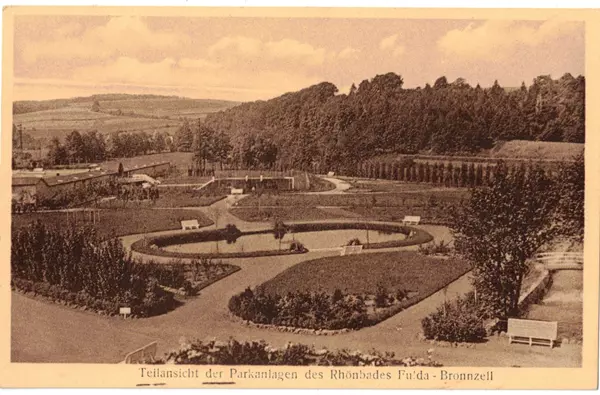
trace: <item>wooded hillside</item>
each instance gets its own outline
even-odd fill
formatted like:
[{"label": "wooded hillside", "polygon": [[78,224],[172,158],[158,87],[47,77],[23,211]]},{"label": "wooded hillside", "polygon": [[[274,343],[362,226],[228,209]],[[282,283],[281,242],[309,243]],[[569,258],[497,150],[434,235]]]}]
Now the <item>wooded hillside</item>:
[{"label": "wooded hillside", "polygon": [[492,147],[495,142],[515,139],[583,143],[585,138],[585,77],[566,74],[556,81],[547,76],[537,77],[529,87],[524,84],[518,89],[506,90],[496,82],[491,88],[471,87],[463,78],[449,83],[445,77],[438,78],[433,86],[404,90],[402,77],[389,72],[361,82],[358,87],[353,86],[348,94],[339,94],[335,85],[325,82],[269,100],[246,103],[224,111],[207,115],[204,124],[217,133],[229,136],[232,149],[231,158],[234,162],[246,167],[277,165],[305,170],[317,163],[323,166],[335,165],[349,165],[376,155],[391,153],[473,154]]}]

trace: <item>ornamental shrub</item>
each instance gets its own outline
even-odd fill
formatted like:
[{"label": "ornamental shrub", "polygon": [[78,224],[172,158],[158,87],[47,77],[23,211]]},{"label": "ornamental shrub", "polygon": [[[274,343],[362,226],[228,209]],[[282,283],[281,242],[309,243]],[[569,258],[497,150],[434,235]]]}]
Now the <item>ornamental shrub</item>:
[{"label": "ornamental shrub", "polygon": [[460,297],[450,302],[446,302],[433,313],[422,320],[423,335],[428,339],[439,340],[453,342],[481,342],[486,335],[486,331],[484,325],[484,316],[480,307],[476,302],[472,293],[464,297]]}]

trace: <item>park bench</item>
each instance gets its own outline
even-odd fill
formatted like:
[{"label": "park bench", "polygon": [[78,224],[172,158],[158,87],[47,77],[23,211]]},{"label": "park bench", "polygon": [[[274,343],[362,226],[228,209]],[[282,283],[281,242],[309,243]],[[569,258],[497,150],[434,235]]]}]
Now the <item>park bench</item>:
[{"label": "park bench", "polygon": [[329,177],[333,177],[335,176],[335,172],[331,171],[327,173],[328,178]]},{"label": "park bench", "polygon": [[241,188],[231,188],[231,195],[239,195],[243,194],[244,190]]},{"label": "park bench", "polygon": [[151,343],[126,355],[125,360],[120,363],[129,364],[137,364],[151,362],[155,361],[155,357],[157,350],[157,342],[155,341]]},{"label": "park bench", "polygon": [[508,325],[507,334],[509,337],[509,344],[516,343],[523,343],[531,345],[543,345],[550,346],[552,349],[557,339],[557,335],[558,323],[555,321],[548,321],[530,320],[516,319],[508,318]]},{"label": "park bench", "polygon": [[187,230],[198,229],[201,227],[200,226],[197,220],[185,220],[181,221],[182,230]]},{"label": "park bench", "polygon": [[360,254],[361,253],[363,249],[363,245],[349,245],[351,246],[346,246],[342,247],[341,254],[341,256],[348,255],[356,254]]},{"label": "park bench", "polygon": [[417,225],[420,223],[421,217],[419,216],[405,216],[403,220],[402,221],[403,225]]}]

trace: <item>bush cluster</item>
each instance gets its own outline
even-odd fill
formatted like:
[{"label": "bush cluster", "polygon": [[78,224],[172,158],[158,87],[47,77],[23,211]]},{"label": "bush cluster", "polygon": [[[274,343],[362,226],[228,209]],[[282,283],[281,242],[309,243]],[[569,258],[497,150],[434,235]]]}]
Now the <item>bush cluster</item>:
[{"label": "bush cluster", "polygon": [[357,329],[369,325],[369,319],[366,306],[363,298],[336,292],[330,295],[323,292],[314,293],[301,291],[291,292],[284,296],[266,294],[259,289],[254,291],[248,288],[241,293],[232,297],[229,302],[229,308],[232,313],[244,319],[255,323],[313,329],[327,329],[331,330],[344,328]]},{"label": "bush cluster", "polygon": [[484,325],[484,315],[480,307],[475,300],[473,293],[469,293],[464,297],[460,297],[451,302],[446,302],[433,313],[426,317],[422,321],[422,325],[424,336],[428,339],[439,340],[453,342],[480,342],[486,335],[486,331]]},{"label": "bush cluster", "polygon": [[[173,296],[161,289],[155,273],[150,273],[148,268],[133,261],[131,257],[126,255],[121,243],[117,238],[101,241],[92,227],[86,227],[62,231],[57,228],[49,228],[39,221],[27,227],[13,230],[11,252],[11,271],[12,279],[27,280],[33,283],[49,284],[47,290],[45,285],[38,285],[37,292],[49,296],[54,297],[62,292],[70,298],[67,293],[81,295],[79,303],[95,308],[96,301],[102,301],[106,307],[113,306],[109,312],[118,311],[118,306],[131,306],[133,316],[147,316],[165,313],[173,304]],[[13,285],[29,287],[28,283],[16,281]]]},{"label": "bush cluster", "polygon": [[447,244],[444,240],[440,240],[437,244],[435,242],[429,243],[425,245],[419,245],[418,249],[419,253],[425,255],[442,254],[446,254],[450,253],[451,249],[448,242]]},{"label": "bush cluster", "polygon": [[179,349],[166,354],[164,358],[154,362],[156,364],[217,365],[269,365],[302,366],[314,365],[319,366],[423,366],[438,367],[442,365],[433,360],[431,349],[427,354],[427,358],[419,358],[409,357],[400,359],[396,358],[394,353],[382,353],[374,350],[368,353],[344,350],[332,351],[325,349],[317,350],[312,346],[289,343],[283,347],[277,349],[263,341],[240,342],[230,338],[229,342],[215,341],[196,341],[181,345]]}]

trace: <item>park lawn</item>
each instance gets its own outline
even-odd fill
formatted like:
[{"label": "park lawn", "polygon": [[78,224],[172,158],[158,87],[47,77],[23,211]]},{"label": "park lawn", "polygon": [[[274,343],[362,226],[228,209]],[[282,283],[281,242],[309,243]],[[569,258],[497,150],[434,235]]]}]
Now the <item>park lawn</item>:
[{"label": "park lawn", "polygon": [[408,206],[404,207],[362,207],[350,207],[345,210],[358,216],[372,220],[381,221],[402,221],[405,216],[421,216],[421,223],[444,225],[448,225],[453,223],[453,218],[452,213],[447,207]]},{"label": "park lawn", "polygon": [[254,208],[232,208],[229,212],[244,221],[253,222],[268,222],[277,219],[284,221],[296,221],[307,220],[305,221],[326,219],[347,218],[348,216],[337,215],[335,212],[330,212],[311,207],[281,207],[271,208],[273,207],[263,208],[259,212],[258,208],[252,207]]},{"label": "park lawn", "polygon": [[[99,219],[95,226],[101,237],[120,236],[149,232],[179,229],[181,228],[180,220],[197,219],[200,226],[207,226],[212,224],[211,220],[198,210],[170,209],[126,208],[122,209],[101,209]],[[90,223],[89,216],[85,222],[84,212],[78,212],[75,218],[73,213],[54,211],[56,212],[41,212],[12,215],[12,225],[13,229],[24,227],[37,220],[42,221],[48,225],[53,225],[65,229],[69,227],[71,222],[74,226],[82,226]]]},{"label": "park lawn", "polygon": [[412,251],[396,251],[390,252],[328,257],[302,262],[286,270],[259,287],[267,293],[285,295],[289,292],[300,291],[323,291],[331,293],[338,289],[346,293],[357,294],[373,294],[380,283],[390,292],[404,290],[415,293],[414,303],[434,293],[460,277],[472,268],[466,261],[456,258],[443,259],[424,256]]},{"label": "park lawn", "polygon": [[249,206],[258,206],[260,200],[260,206],[297,206],[306,207],[329,206],[340,206],[345,207],[349,206],[382,207],[399,207],[431,205],[458,204],[468,198],[468,191],[447,190],[443,189],[437,189],[432,191],[395,193],[363,194],[336,194],[310,195],[292,194],[288,193],[284,194],[270,194],[266,193],[259,197],[255,195],[250,195],[241,200],[238,204],[242,207]]},{"label": "park lawn", "polygon": [[[139,201],[127,201],[116,199],[106,200],[97,204],[97,207],[102,208],[165,208],[188,207],[193,207],[208,206],[224,198],[225,195],[202,195],[190,188],[184,187],[159,188],[159,198],[154,202],[149,200]],[[93,203],[90,206],[96,207]]]}]

